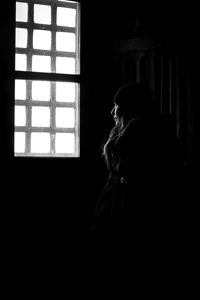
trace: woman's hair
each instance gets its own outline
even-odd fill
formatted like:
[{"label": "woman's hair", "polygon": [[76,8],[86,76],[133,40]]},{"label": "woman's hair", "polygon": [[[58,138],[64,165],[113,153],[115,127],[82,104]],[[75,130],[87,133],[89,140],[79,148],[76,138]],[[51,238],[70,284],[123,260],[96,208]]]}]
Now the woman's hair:
[{"label": "woman's hair", "polygon": [[[145,84],[139,83],[131,83],[122,86],[118,90],[114,96],[114,103],[118,105],[121,113],[129,116],[130,118],[142,114],[147,113],[151,113],[153,106],[153,92]],[[112,147],[112,145],[118,138],[123,130],[123,127],[120,121],[118,124],[113,127],[109,135],[109,137],[103,148],[103,154],[105,158],[107,165],[109,165],[109,152]]]},{"label": "woman's hair", "polygon": [[114,96],[114,103],[115,103],[119,106],[121,111],[125,113],[130,113],[139,114],[143,113],[150,112],[153,106],[153,93],[151,89],[146,85],[142,83],[131,83],[129,84],[123,85],[123,86],[119,88]]}]

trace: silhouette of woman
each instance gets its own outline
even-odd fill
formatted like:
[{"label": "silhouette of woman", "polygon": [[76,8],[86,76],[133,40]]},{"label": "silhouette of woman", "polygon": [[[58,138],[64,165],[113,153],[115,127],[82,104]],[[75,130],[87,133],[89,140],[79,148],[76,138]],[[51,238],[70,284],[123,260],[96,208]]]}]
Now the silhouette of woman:
[{"label": "silhouette of woman", "polygon": [[132,243],[133,240],[160,241],[161,236],[165,239],[167,234],[172,232],[174,228],[169,229],[174,205],[172,199],[172,191],[176,177],[176,170],[179,153],[179,146],[174,123],[169,117],[159,113],[155,107],[152,91],[145,85],[141,83],[133,83],[122,86],[114,96],[114,106],[111,112],[115,122],[115,126],[112,129],[103,149],[103,153],[109,173],[108,181],[99,199],[95,210],[98,222],[99,228],[104,228],[103,233],[103,237],[108,236],[107,242],[123,240],[122,244],[127,243]]},{"label": "silhouette of woman", "polygon": [[95,209],[96,223],[85,236],[86,241],[98,247],[115,247],[126,249],[130,249],[131,245],[138,246],[145,248],[147,244],[159,244],[166,240],[167,234],[171,234],[174,229],[173,217],[174,205],[172,198],[172,191],[176,177],[176,166],[178,155],[178,141],[174,124],[167,115],[165,116],[156,111],[152,91],[145,85],[141,83],[131,83],[123,86],[117,91],[114,97],[114,106],[111,112],[115,122],[115,126],[111,130],[108,138],[103,148],[103,154],[109,173],[108,181],[99,198]]}]

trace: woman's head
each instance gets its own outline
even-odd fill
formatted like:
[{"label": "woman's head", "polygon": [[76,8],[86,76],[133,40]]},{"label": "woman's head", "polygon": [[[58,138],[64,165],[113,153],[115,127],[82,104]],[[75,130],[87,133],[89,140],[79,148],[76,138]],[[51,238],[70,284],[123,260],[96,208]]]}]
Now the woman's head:
[{"label": "woman's head", "polygon": [[133,118],[139,116],[143,114],[150,113],[152,109],[153,105],[153,94],[151,90],[144,84],[140,83],[133,83],[124,85],[120,88],[119,88],[114,97],[115,113],[119,118],[126,115],[128,117]]}]

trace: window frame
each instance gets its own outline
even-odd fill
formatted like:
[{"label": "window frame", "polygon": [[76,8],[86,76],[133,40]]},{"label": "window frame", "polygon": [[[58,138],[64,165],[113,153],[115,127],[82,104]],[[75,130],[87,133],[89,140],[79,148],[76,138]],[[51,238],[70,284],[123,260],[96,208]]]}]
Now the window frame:
[{"label": "window frame", "polygon": [[[54,125],[47,128],[39,127],[32,127],[30,123],[30,115],[27,119],[29,124],[25,126],[17,126],[17,131],[14,125],[14,132],[27,132],[27,138],[24,153],[14,153],[15,157],[53,157],[71,157],[75,158],[80,157],[80,87],[81,81],[80,58],[80,49],[81,39],[80,35],[81,25],[80,21],[81,9],[80,1],[72,1],[68,0],[67,3],[64,1],[44,0],[34,0],[34,2],[29,0],[15,0],[15,10],[16,8],[16,2],[28,3],[29,7],[28,12],[28,22],[19,22],[15,20],[15,28],[25,28],[30,29],[28,40],[27,48],[23,49],[19,49],[15,47],[15,54],[27,54],[27,70],[29,71],[14,70],[14,80],[26,80],[28,85],[27,90],[30,95],[32,92],[32,81],[50,81],[51,92],[55,94],[55,82],[71,82],[78,84],[75,97],[77,100],[73,103],[59,103],[54,100],[54,104],[48,102],[42,101],[42,106],[46,107],[46,106],[50,107],[51,120],[53,120]],[[52,35],[51,42],[51,50],[44,50],[34,49],[34,54],[50,55],[51,59],[51,73],[30,71],[31,67],[30,63],[32,59],[28,59],[28,55],[32,56],[29,49],[33,49],[32,45],[33,39],[33,29],[46,29],[51,30]],[[56,50],[56,31],[63,32],[71,32],[75,33],[76,43],[76,49],[75,53],[65,52],[66,57],[75,57],[79,61],[78,65],[76,62],[75,74],[56,73],[55,64],[55,58],[59,52],[59,56],[63,56],[63,51]],[[67,130],[60,128],[55,129],[55,107],[74,107],[75,111],[75,125],[74,129],[67,128]],[[31,153],[30,148],[30,136],[32,132],[50,132],[50,153]],[[75,149],[74,153],[55,153],[55,141],[54,137],[56,132],[61,133],[73,132],[75,135]],[[59,7],[76,8],[77,11],[76,24],[74,28],[65,26],[60,26],[56,25],[56,8]],[[51,19],[52,21],[50,25],[34,23],[33,16],[33,10],[34,4],[51,5]],[[40,101],[35,101],[28,99],[30,100],[14,100],[14,105],[24,105],[26,101],[26,107],[30,104],[32,108],[35,105],[41,105]]]}]

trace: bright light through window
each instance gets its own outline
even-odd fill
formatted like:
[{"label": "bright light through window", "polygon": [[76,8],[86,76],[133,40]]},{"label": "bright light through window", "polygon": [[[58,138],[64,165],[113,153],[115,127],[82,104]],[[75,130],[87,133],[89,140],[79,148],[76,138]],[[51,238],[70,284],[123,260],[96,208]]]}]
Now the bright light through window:
[{"label": "bright light through window", "polygon": [[44,24],[51,24],[51,7],[47,5],[41,5],[35,4],[34,7],[34,21],[35,23]]},{"label": "bright light through window", "polygon": [[47,107],[41,107],[37,106],[39,107],[33,107],[32,110],[32,126],[41,127],[49,127],[50,125],[50,109]]},{"label": "bright light through window", "polygon": [[41,72],[50,72],[51,68],[51,58],[50,56],[38,55],[33,55],[32,60],[32,71]]},{"label": "bright light through window", "polygon": [[21,22],[27,22],[28,18],[28,5],[27,3],[17,2],[16,3],[16,21]]},{"label": "bright light through window", "polygon": [[75,125],[75,118],[74,109],[72,108],[62,108],[58,107],[60,108],[56,108],[56,125],[57,127],[66,128],[73,128]]},{"label": "bright light through window", "polygon": [[27,29],[21,28],[16,28],[16,34],[15,45],[16,47],[25,48],[27,47],[27,43],[28,33]]},{"label": "bright light through window", "polygon": [[45,101],[50,101],[50,82],[44,81],[33,81],[32,84],[32,100]]},{"label": "bright light through window", "polygon": [[76,85],[75,83],[67,82],[57,82],[56,85],[56,101],[61,102],[75,102],[75,97]]},{"label": "bright light through window", "polygon": [[61,32],[57,32],[56,37],[56,49],[60,51],[64,51],[75,52],[75,34],[71,33]]},{"label": "bright light through window", "polygon": [[26,81],[24,80],[15,80],[15,99],[18,100],[25,100],[26,98]]},{"label": "bright light through window", "polygon": [[14,142],[15,152],[18,153],[24,153],[25,151],[25,132],[15,132],[14,138]]},{"label": "bright light through window", "polygon": [[80,129],[80,122],[79,118],[80,114],[80,84],[81,80],[80,73],[80,4],[78,1],[56,0],[16,0],[15,29],[15,71],[15,98],[14,123],[15,127],[14,144],[14,151],[16,156],[70,157],[79,157],[80,139],[79,135]]},{"label": "bright light through window", "polygon": [[46,30],[34,30],[33,33],[33,48],[37,49],[50,50],[51,48],[51,32]]},{"label": "bright light through window", "polygon": [[35,132],[31,134],[31,152],[34,153],[49,153],[50,151],[50,134],[48,133]]},{"label": "bright light through window", "polygon": [[27,55],[25,54],[15,54],[15,70],[17,70],[26,71],[27,69]]},{"label": "bright light through window", "polygon": [[15,126],[25,126],[26,122],[26,110],[25,106],[15,106]]},{"label": "bright light through window", "polygon": [[75,74],[75,60],[74,58],[62,57],[57,57],[56,60],[56,69],[57,73],[64,73]]},{"label": "bright light through window", "polygon": [[59,153],[74,153],[75,149],[75,138],[74,134],[70,133],[57,133],[56,136],[55,147],[56,145],[56,152]]},{"label": "bright light through window", "polygon": [[57,12],[57,25],[62,26],[75,27],[76,23],[76,10],[74,9],[68,8],[58,7]]}]

